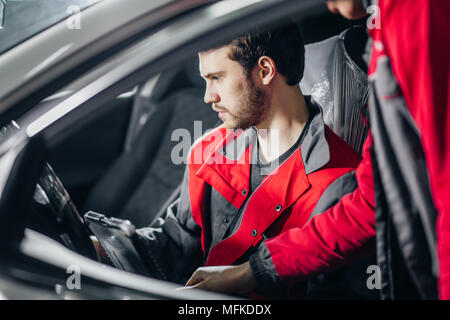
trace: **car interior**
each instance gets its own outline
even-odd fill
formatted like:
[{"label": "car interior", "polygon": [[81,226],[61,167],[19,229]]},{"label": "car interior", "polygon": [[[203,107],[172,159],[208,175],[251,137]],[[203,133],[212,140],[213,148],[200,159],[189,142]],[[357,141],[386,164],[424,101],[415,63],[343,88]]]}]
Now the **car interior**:
[{"label": "car interior", "polygon": [[[184,128],[194,137],[194,121],[201,121],[203,132],[221,124],[215,112],[203,102],[204,82],[198,72],[198,57],[193,57],[183,65],[164,72],[110,102],[111,111],[87,126],[50,151],[50,163],[64,184],[78,208],[85,212],[91,210],[110,216],[128,219],[138,227],[147,226],[158,216],[162,214],[169,203],[175,199],[185,166],[174,164],[171,160],[171,151],[178,141],[171,141],[171,134],[175,129]],[[360,152],[367,131],[360,113],[367,100],[366,66],[362,58],[367,37],[362,20],[351,23],[331,13],[322,18],[326,23],[304,21],[300,26],[303,33],[306,46],[305,59],[305,74],[300,85],[305,95],[312,95],[324,110],[325,122],[355,149]],[[313,26],[321,24],[321,29]],[[349,114],[341,114],[344,109]],[[334,104],[342,107],[333,108]]]},{"label": "car interior", "polygon": [[[198,71],[198,59],[195,55],[181,65],[162,72],[137,85],[133,90],[124,92],[108,103],[108,111],[85,125],[79,130],[48,150],[45,156],[47,161],[36,188],[26,191],[34,195],[32,219],[28,222],[28,237],[42,242],[35,230],[49,237],[84,256],[98,261],[99,257],[92,243],[88,243],[89,235],[82,218],[84,213],[91,211],[107,216],[129,220],[137,228],[147,226],[164,213],[166,209],[179,195],[179,187],[184,171],[184,164],[174,164],[171,160],[171,152],[178,141],[174,140],[172,134],[175,129],[185,128],[196,140],[195,121],[201,121],[203,132],[220,124],[217,114],[203,100],[205,84]],[[363,59],[367,38],[364,19],[350,22],[336,15],[325,13],[319,17],[299,22],[305,41],[305,73],[300,85],[304,94],[310,95],[322,106],[326,124],[360,153],[367,132],[362,111],[367,101],[367,68]],[[136,278],[120,273],[121,278],[117,282],[128,281],[138,288],[142,278]],[[42,107],[64,96],[66,92],[62,91],[41,102]],[[57,215],[57,220],[49,216],[49,206]],[[60,227],[65,224],[76,226],[66,230]],[[32,157],[32,147],[24,157]],[[33,249],[33,240],[28,240],[28,247]],[[66,210],[77,214],[65,214]]]}]

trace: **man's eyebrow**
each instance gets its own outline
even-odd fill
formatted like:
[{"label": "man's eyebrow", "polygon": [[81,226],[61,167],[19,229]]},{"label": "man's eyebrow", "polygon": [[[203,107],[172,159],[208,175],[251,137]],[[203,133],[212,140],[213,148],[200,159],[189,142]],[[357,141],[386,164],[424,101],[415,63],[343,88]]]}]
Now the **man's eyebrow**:
[{"label": "man's eyebrow", "polygon": [[212,72],[205,75],[203,76],[200,72],[200,74],[203,78],[208,79],[214,76],[221,75],[225,74],[224,73],[224,71],[218,71],[216,72]]}]

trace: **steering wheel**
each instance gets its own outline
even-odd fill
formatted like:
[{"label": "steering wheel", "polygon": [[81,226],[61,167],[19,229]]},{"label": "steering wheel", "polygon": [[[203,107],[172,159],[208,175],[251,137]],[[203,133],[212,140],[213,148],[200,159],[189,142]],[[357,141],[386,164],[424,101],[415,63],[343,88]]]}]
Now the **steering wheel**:
[{"label": "steering wheel", "polygon": [[[46,162],[44,166],[35,189],[31,207],[32,211],[27,226],[54,239],[63,244],[70,249],[82,255],[100,262],[99,256],[90,237],[88,229],[68,193],[50,165]],[[0,129],[0,138],[10,135],[20,129],[17,122],[13,121]]]},{"label": "steering wheel", "polygon": [[82,255],[100,262],[99,257],[90,236],[88,229],[68,193],[50,165],[46,163],[35,190],[33,201],[34,216],[32,220],[33,225],[30,227],[40,231],[49,236],[62,243],[67,247]]}]

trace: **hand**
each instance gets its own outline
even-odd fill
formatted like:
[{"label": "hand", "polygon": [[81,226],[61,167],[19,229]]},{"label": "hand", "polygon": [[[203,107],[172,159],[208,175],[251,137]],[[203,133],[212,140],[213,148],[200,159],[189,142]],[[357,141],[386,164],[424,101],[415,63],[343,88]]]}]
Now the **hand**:
[{"label": "hand", "polygon": [[236,266],[201,267],[196,270],[186,284],[186,288],[195,288],[231,294],[245,294],[254,290],[258,283],[251,270],[249,262]]},{"label": "hand", "polygon": [[361,0],[351,0],[353,1],[345,0],[335,0],[331,1],[327,0],[327,4],[328,8],[331,12],[336,14],[339,13],[344,17],[348,19],[361,19],[369,14],[364,10]]}]

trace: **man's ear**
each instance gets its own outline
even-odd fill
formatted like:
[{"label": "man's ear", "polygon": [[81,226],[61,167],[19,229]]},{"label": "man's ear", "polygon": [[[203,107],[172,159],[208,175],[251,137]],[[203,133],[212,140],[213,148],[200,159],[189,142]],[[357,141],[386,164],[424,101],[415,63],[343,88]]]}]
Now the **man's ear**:
[{"label": "man's ear", "polygon": [[267,56],[261,56],[258,61],[257,65],[258,69],[258,73],[257,74],[259,79],[263,85],[268,85],[271,83],[275,76],[276,72],[276,68],[275,63],[273,59]]}]

